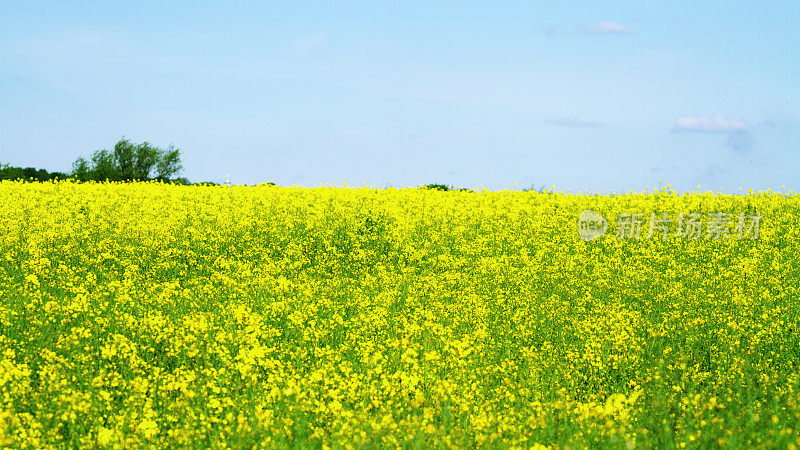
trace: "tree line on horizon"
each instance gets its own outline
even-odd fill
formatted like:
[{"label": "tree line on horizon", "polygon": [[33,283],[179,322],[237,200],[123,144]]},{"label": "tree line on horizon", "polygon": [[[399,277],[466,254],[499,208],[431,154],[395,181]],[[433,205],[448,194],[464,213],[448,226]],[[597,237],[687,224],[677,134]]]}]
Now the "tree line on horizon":
[{"label": "tree line on horizon", "polygon": [[58,179],[65,179],[70,177],[70,175],[62,172],[49,172],[44,169],[38,169],[34,167],[18,167],[7,164],[0,163],[0,180],[19,180],[48,181]]},{"label": "tree line on horizon", "polygon": [[[191,184],[187,178],[175,177],[183,168],[181,161],[181,150],[171,145],[165,149],[153,146],[147,142],[136,144],[131,142],[123,137],[111,150],[96,150],[89,159],[81,157],[74,161],[71,173],[55,172],[29,167],[22,168],[0,163],[0,180],[46,181],[71,178],[81,182],[96,181],[145,181],[158,180],[183,184]],[[217,184],[205,182],[201,184]]]},{"label": "tree line on horizon", "polygon": [[[195,184],[218,185],[218,183],[210,182],[191,183],[187,178],[173,177],[182,171],[181,150],[171,145],[165,149],[155,147],[145,141],[139,144],[133,143],[123,137],[117,142],[112,150],[96,150],[88,160],[82,157],[74,160],[71,173],[55,172],[29,167],[22,168],[0,163],[0,180],[46,181],[71,178],[81,182],[96,181],[146,181],[157,180],[187,185]],[[474,192],[465,188],[458,189],[444,184],[425,184],[424,188],[432,190]],[[524,191],[536,190],[533,185]],[[543,192],[544,184],[538,191]],[[276,185],[271,182],[263,184]]]}]

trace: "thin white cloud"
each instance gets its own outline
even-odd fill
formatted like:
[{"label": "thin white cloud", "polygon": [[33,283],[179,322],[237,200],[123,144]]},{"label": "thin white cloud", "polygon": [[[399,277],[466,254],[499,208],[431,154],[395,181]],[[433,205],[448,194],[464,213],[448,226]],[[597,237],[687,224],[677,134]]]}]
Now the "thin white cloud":
[{"label": "thin white cloud", "polygon": [[602,124],[598,122],[588,121],[582,120],[575,118],[559,118],[557,119],[550,119],[544,120],[544,123],[561,127],[570,128],[596,128],[601,126]]},{"label": "thin white cloud", "polygon": [[757,142],[746,123],[742,120],[723,117],[717,114],[710,117],[686,117],[678,118],[673,128],[673,132],[694,132],[723,134],[727,136],[725,145],[734,151],[740,153],[749,152]]},{"label": "thin white cloud", "polygon": [[630,27],[614,22],[600,22],[595,24],[579,26],[575,31],[590,34],[623,34],[632,33],[633,31]]},{"label": "thin white cloud", "polygon": [[313,35],[298,39],[295,42],[295,50],[299,53],[305,53],[310,51],[315,48],[320,46],[326,42],[329,38],[328,34],[322,33],[318,33]]},{"label": "thin white cloud", "polygon": [[736,119],[729,119],[717,114],[710,117],[686,117],[678,118],[674,126],[673,131],[684,131],[707,132],[725,133],[737,131],[745,131],[749,128],[743,121]]}]

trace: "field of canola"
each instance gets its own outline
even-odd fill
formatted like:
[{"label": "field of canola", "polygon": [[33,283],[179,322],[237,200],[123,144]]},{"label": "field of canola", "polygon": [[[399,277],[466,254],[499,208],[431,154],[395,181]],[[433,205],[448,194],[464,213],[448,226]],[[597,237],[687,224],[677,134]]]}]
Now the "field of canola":
[{"label": "field of canola", "polygon": [[[600,196],[507,191],[447,192],[419,189],[182,186],[151,183],[116,184],[28,183],[0,181],[0,447],[136,447],[497,448],[706,448],[711,447],[800,448],[800,196],[765,192],[731,196],[667,191]],[[621,239],[612,232],[619,213],[710,213],[719,211],[762,215],[758,238],[688,239],[679,236]],[[596,211],[611,221],[610,233],[590,243],[578,237],[577,217],[584,208]]]}]

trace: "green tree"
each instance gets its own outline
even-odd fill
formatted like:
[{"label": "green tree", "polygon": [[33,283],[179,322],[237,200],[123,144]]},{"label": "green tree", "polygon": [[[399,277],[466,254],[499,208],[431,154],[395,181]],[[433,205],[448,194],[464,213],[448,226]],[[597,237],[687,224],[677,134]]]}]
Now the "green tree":
[{"label": "green tree", "polygon": [[91,168],[88,161],[82,157],[80,157],[75,161],[73,162],[71,174],[80,180],[85,181],[90,179],[90,172]]},{"label": "green tree", "polygon": [[135,178],[134,169],[136,147],[126,139],[122,139],[114,146],[114,157],[119,169],[119,174],[122,179],[130,180]]},{"label": "green tree", "polygon": [[121,172],[113,154],[106,150],[101,150],[94,153],[92,157],[92,169],[90,170],[91,178],[96,181],[103,181],[107,179],[110,181],[119,181],[123,178]]},{"label": "green tree", "polygon": [[14,180],[18,179],[23,178],[22,168],[11,166],[8,164],[0,164],[0,180]]},{"label": "green tree", "polygon": [[113,151],[99,150],[94,153],[89,161],[83,158],[78,158],[73,164],[72,175],[83,181],[93,180],[98,181],[114,181],[149,180],[154,179],[168,180],[182,170],[180,150],[171,145],[166,149],[157,148],[146,142],[136,145],[123,137],[114,147]]},{"label": "green tree", "polygon": [[26,167],[22,169],[22,174],[24,179],[28,180],[33,179],[37,179],[37,169],[33,167]]},{"label": "green tree", "polygon": [[152,147],[149,143],[145,142],[134,147],[134,156],[135,154],[133,173],[134,178],[145,180],[150,178],[150,174],[164,151],[160,149]]},{"label": "green tree", "polygon": [[164,151],[162,152],[156,163],[156,173],[158,178],[167,179],[180,172],[183,168],[181,164],[180,154],[180,150],[175,148],[172,145]]}]

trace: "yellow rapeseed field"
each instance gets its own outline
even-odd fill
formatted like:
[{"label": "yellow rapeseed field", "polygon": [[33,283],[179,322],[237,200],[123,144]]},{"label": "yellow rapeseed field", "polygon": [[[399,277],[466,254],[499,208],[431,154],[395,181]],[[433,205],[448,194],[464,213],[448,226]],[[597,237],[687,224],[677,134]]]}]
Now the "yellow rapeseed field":
[{"label": "yellow rapeseed field", "polygon": [[[762,192],[736,196],[661,191],[620,195],[579,195],[510,191],[447,192],[423,189],[183,186],[154,183],[4,182],[0,182],[0,446],[27,448],[102,447],[109,448],[166,447],[469,448],[610,447],[617,448],[800,447],[800,200],[797,195]],[[729,236],[677,236],[678,215],[700,214],[705,225],[717,211],[731,214]],[[586,243],[578,234],[578,216],[588,208],[610,221],[606,235]],[[642,213],[640,238],[616,235],[618,214]],[[665,240],[659,230],[648,238],[651,212],[674,220]],[[735,218],[761,216],[759,229],[737,236]]]}]

